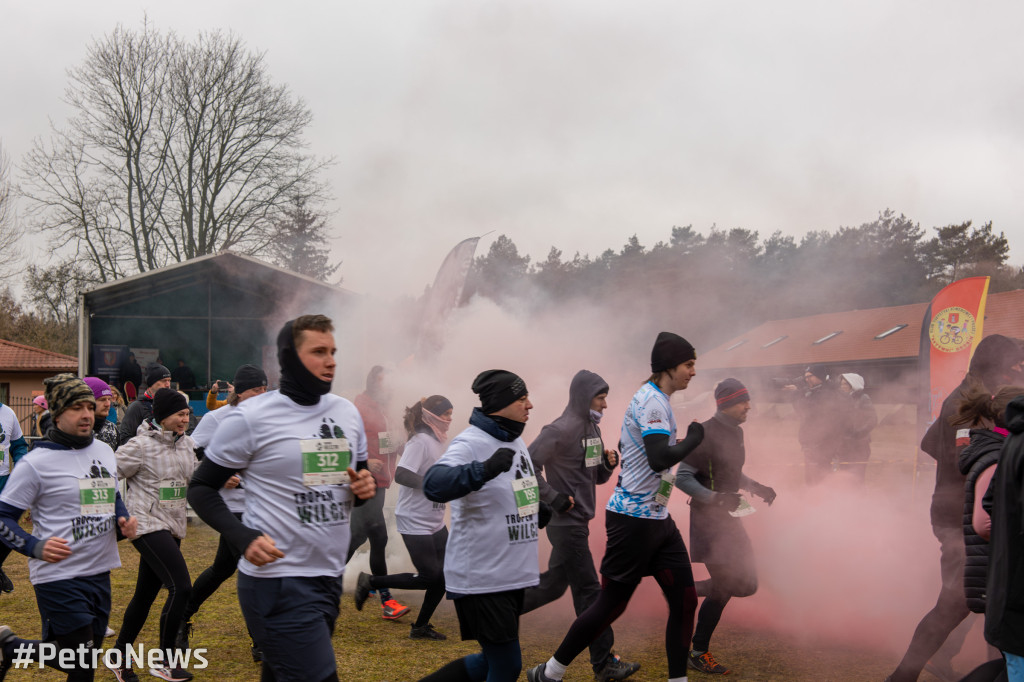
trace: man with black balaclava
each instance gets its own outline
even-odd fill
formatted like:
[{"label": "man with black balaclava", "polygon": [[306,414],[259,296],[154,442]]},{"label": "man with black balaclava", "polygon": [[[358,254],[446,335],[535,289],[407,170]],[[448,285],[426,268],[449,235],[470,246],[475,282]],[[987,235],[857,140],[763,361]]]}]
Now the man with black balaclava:
[{"label": "man with black balaclava", "polygon": [[[364,423],[367,441],[368,465],[377,486],[374,498],[354,510],[351,525],[351,538],[348,561],[368,539],[370,546],[369,566],[372,576],[387,576],[386,549],[388,538],[388,529],[384,514],[385,495],[392,482],[395,470],[398,450],[394,445],[398,435],[390,433],[386,410],[390,400],[390,392],[387,383],[387,373],[384,367],[378,365],[371,368],[366,380],[366,390],[355,398],[354,403]],[[409,612],[409,607],[396,601],[388,588],[379,588],[378,593],[382,609],[382,618],[386,620],[396,620]]]},{"label": "man with black balaclava", "polygon": [[732,511],[741,500],[739,490],[747,490],[771,505],[777,495],[773,489],[746,476],[742,470],[745,463],[744,433],[741,427],[751,409],[750,396],[746,387],[737,379],[727,378],[717,385],[714,392],[716,411],[712,418],[703,422],[704,438],[690,456],[678,466],[674,485],[690,496],[690,549],[692,561],[705,564],[710,577],[696,583],[697,595],[706,597],[700,609],[689,655],[689,667],[708,674],[729,674],[729,668],[717,662],[709,650],[711,638],[725,608],[732,597],[748,597],[757,591],[757,578],[751,542],[738,515],[754,511],[749,504],[744,505],[744,512]]},{"label": "man with black balaclava", "polygon": [[803,376],[804,387],[800,388],[792,384],[785,386],[783,390],[795,392],[794,406],[800,420],[798,439],[804,455],[806,482],[811,485],[821,482],[833,469],[839,455],[839,440],[836,436],[840,418],[843,413],[839,408],[839,395],[831,380],[829,368],[819,363],[806,367]]},{"label": "man with black balaclava", "polygon": [[[92,659],[73,652],[98,648],[106,632],[111,600],[110,571],[121,566],[116,540],[117,529],[130,539],[135,538],[138,520],[131,518],[117,490],[116,459],[111,447],[93,437],[95,397],[88,384],[71,374],[60,374],[44,380],[47,400],[55,422],[42,441],[17,464],[0,498],[0,538],[8,546],[29,557],[29,573],[43,625],[42,641],[55,643],[61,654],[71,649],[70,662],[65,655],[50,658],[47,664],[69,674],[67,680],[93,680]],[[39,641],[18,639],[6,625],[0,629],[0,679],[6,673],[17,650],[17,658],[25,663],[40,658]],[[19,526],[18,519],[31,507],[34,525],[32,534]]]},{"label": "man with black balaclava", "polygon": [[[331,639],[337,619],[349,539],[351,507],[373,497],[376,487],[366,464],[366,438],[361,418],[352,402],[330,393],[336,365],[334,358],[336,347],[331,320],[323,315],[306,315],[285,323],[277,338],[281,389],[251,398],[234,409],[219,425],[190,484],[187,499],[199,516],[241,553],[237,586],[239,603],[256,644],[263,652],[264,678],[284,682],[326,682],[339,680]],[[237,471],[244,479],[247,499],[242,523],[229,511],[219,491]]]},{"label": "man with black balaclava", "polygon": [[933,532],[940,543],[940,567],[942,584],[936,604],[920,621],[904,656],[896,670],[887,678],[887,682],[915,682],[927,664],[930,671],[942,673],[947,677],[953,674],[951,660],[962,644],[967,631],[957,627],[970,614],[964,591],[964,571],[966,555],[962,528],[966,477],[959,469],[959,454],[970,441],[970,428],[954,426],[953,421],[961,402],[974,386],[992,395],[1000,386],[1024,384],[1020,366],[1024,360],[1024,349],[1012,338],[995,334],[983,338],[976,347],[965,378],[942,403],[939,417],[930,425],[921,442],[921,449],[936,460],[936,478],[930,513]]},{"label": "man with black balaclava", "polygon": [[[592,604],[601,590],[589,544],[589,523],[595,516],[596,485],[607,483],[618,463],[618,451],[604,448],[599,424],[607,407],[608,385],[600,375],[581,369],[572,379],[569,391],[569,402],[560,417],[544,427],[528,449],[536,467],[542,499],[556,511],[546,530],[552,549],[547,571],[540,575],[540,584],[526,591],[523,613],[528,612],[558,599],[570,588],[577,617]],[[590,646],[591,662],[597,681],[624,680],[639,669],[639,664],[624,661],[611,652],[615,636],[609,626]]]},{"label": "man with black balaclava", "polygon": [[124,418],[118,427],[120,442],[125,442],[136,436],[139,425],[153,416],[153,397],[160,388],[170,388],[171,376],[170,371],[163,365],[155,363],[147,367],[146,376],[147,388],[144,394],[130,404],[125,413]]}]

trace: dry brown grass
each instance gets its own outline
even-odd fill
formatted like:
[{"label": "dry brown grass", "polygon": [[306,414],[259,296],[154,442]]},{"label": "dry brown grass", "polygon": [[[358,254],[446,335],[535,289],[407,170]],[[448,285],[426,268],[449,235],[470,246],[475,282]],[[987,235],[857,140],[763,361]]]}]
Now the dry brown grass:
[{"label": "dry brown grass", "polygon": [[[419,678],[453,659],[479,650],[473,642],[459,642],[457,622],[450,603],[444,602],[432,622],[451,638],[443,643],[408,640],[409,617],[400,622],[383,622],[371,601],[363,612],[357,612],[345,594],[334,642],[341,680],[357,682],[403,682]],[[728,679],[773,682],[810,680],[840,682],[881,681],[897,661],[865,651],[844,650],[831,647],[808,649],[771,633],[744,630],[728,624],[728,613],[716,636],[716,654],[734,670]],[[231,580],[206,603],[195,619],[194,647],[206,647],[209,668],[194,671],[197,680],[250,682],[259,679],[259,667],[251,661],[248,639]],[[668,679],[662,634],[663,621],[628,620],[616,628],[616,649],[644,666],[632,679],[653,681]],[[523,666],[531,666],[550,656],[570,621],[571,605],[564,599],[522,619]],[[4,566],[17,585],[14,593],[0,596],[1,620],[22,636],[34,637],[39,635],[39,619],[24,557],[13,553]],[[111,625],[116,629],[133,588],[139,556],[127,542],[120,543],[123,568],[112,573],[114,601]],[[183,546],[194,578],[213,558],[218,536],[204,525],[191,526]],[[566,682],[593,680],[585,653],[571,666]],[[163,601],[160,596],[139,641],[147,645],[156,644],[158,610]],[[8,679],[62,679],[57,672],[12,671]],[[419,593],[405,592],[398,594],[405,603],[419,604]],[[706,679],[711,676],[691,673],[690,680]],[[113,679],[108,673],[101,671],[96,679]],[[921,682],[932,680],[925,674]]]}]

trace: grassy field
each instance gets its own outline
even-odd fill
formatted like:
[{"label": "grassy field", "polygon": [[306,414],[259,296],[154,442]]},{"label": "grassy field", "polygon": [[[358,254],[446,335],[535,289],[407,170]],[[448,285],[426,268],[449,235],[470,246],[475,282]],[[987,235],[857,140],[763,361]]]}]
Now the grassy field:
[{"label": "grassy field", "polygon": [[[764,682],[866,682],[883,680],[896,664],[913,626],[908,624],[887,651],[871,647],[843,648],[834,643],[846,638],[805,631],[799,639],[778,632],[792,632],[793,628],[744,626],[742,602],[727,610],[713,642],[713,653],[733,670],[728,679]],[[408,640],[409,625],[422,596],[417,592],[395,592],[397,598],[413,607],[413,612],[398,622],[383,622],[372,600],[361,613],[351,605],[351,586],[360,566],[366,567],[365,551],[353,558],[334,642],[341,680],[356,682],[405,682],[419,679],[446,662],[479,650],[474,642],[460,642],[452,603],[443,601],[432,623],[450,638],[443,642]],[[208,669],[194,670],[196,680],[251,681],[259,679],[259,666],[253,662],[232,579],[206,603],[195,619],[194,648],[207,648]],[[640,661],[642,669],[630,679],[641,681],[667,680],[663,639],[664,607],[656,590],[641,587],[616,627],[616,650],[630,660]],[[872,464],[868,471],[868,487],[917,500],[914,504],[926,509],[931,481],[918,482],[916,494],[909,489],[914,437],[912,429],[895,425],[878,429]],[[755,422],[751,427],[748,463],[755,477],[777,486],[782,502],[801,489],[800,453],[788,434],[758,433]],[[549,657],[572,621],[571,603],[566,598],[523,617],[521,631],[524,666],[529,667]],[[0,595],[0,622],[11,626],[20,636],[38,637],[39,619],[24,557],[13,553],[4,566],[16,585],[14,593]],[[114,572],[112,627],[117,628],[133,589],[139,556],[128,542],[120,543],[123,568]],[[193,579],[210,563],[216,550],[217,535],[203,524],[191,525],[183,546]],[[158,613],[164,599],[161,594],[139,641],[147,646],[156,645]],[[585,652],[570,668],[565,680],[575,682],[593,679]],[[64,679],[58,672],[11,671],[8,679]],[[759,594],[744,602],[766,603],[770,596]],[[923,612],[917,604],[910,614],[914,624]],[[690,680],[706,680],[714,677],[691,672]],[[397,537],[389,545],[389,550],[403,551]],[[96,679],[113,679],[111,674],[101,670]],[[683,520],[685,506],[672,513]],[[935,682],[926,672],[920,681]],[[593,535],[603,535],[598,523]]]},{"label": "grassy field", "polygon": [[[432,622],[450,638],[445,643],[408,640],[409,615],[400,622],[383,622],[371,600],[363,612],[357,612],[345,594],[334,642],[341,679],[356,682],[417,680],[445,662],[478,650],[473,642],[459,642],[457,624],[451,603],[443,603]],[[881,681],[897,661],[892,657],[879,657],[870,652],[800,644],[768,632],[741,629],[729,623],[728,611],[716,637],[718,655],[734,669],[728,679],[773,682],[810,680],[841,682]],[[232,579],[206,603],[196,618],[193,648],[206,647],[209,668],[194,671],[197,680],[250,681],[259,679],[259,666],[253,663]],[[616,628],[617,650],[642,663],[642,669],[632,680],[667,680],[662,634],[663,620],[638,621],[634,618]],[[570,621],[571,606],[565,599],[524,617],[522,627],[524,665],[532,665],[550,656]],[[4,566],[16,584],[15,592],[0,596],[0,621],[11,626],[21,636],[38,637],[39,621],[23,555],[12,554]],[[123,568],[112,573],[114,603],[111,624],[116,630],[133,588],[139,556],[127,541],[120,544]],[[218,537],[207,527],[194,524],[183,544],[194,579],[213,557]],[[572,665],[565,679],[570,682],[593,680],[585,654]],[[149,645],[156,644],[158,611],[163,602],[160,596],[139,642]],[[63,679],[56,671],[12,671],[7,679]],[[409,605],[419,604],[419,592],[395,593]],[[713,677],[691,672],[691,681]],[[107,672],[100,672],[96,679],[113,679]],[[925,674],[921,681],[928,682],[934,679]]]}]

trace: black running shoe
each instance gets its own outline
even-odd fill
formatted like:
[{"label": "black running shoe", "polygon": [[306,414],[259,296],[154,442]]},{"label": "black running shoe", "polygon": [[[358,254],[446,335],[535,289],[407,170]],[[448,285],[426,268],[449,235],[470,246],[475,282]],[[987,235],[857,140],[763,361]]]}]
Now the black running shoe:
[{"label": "black running shoe", "polygon": [[432,624],[429,623],[422,626],[411,625],[410,639],[445,640],[448,638],[445,635],[435,630]]},{"label": "black running shoe", "polygon": [[599,682],[621,682],[629,677],[640,669],[640,664],[623,661],[619,656],[613,654],[608,657],[605,664],[599,671],[595,671],[595,679]]},{"label": "black running shoe", "polygon": [[362,571],[358,577],[356,587],[354,593],[354,598],[356,609],[361,611],[372,589],[370,582],[371,575]]},{"label": "black running shoe", "polygon": [[14,584],[6,573],[0,567],[0,590],[4,593],[11,593],[14,588]]},{"label": "black running shoe", "polygon": [[705,673],[727,675],[731,671],[727,667],[718,663],[710,652],[706,652],[697,656],[691,651],[688,656],[688,664],[690,668]]}]

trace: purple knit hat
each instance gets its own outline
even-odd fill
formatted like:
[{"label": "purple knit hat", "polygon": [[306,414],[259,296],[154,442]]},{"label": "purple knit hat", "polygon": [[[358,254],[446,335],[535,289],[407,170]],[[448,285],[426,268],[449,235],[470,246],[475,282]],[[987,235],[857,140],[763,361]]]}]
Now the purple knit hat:
[{"label": "purple knit hat", "polygon": [[100,378],[94,377],[85,377],[83,380],[89,387],[92,391],[95,398],[97,399],[103,396],[112,396],[112,392],[108,384]]}]

